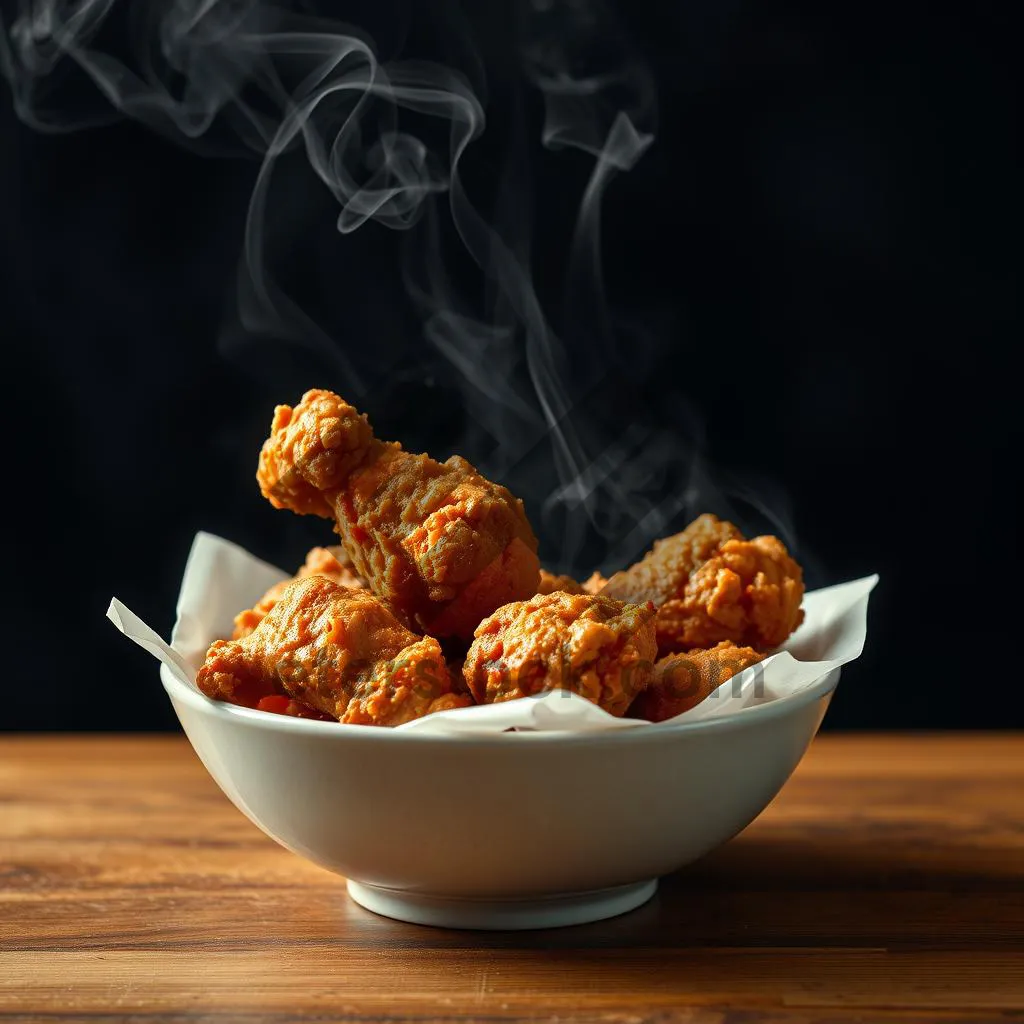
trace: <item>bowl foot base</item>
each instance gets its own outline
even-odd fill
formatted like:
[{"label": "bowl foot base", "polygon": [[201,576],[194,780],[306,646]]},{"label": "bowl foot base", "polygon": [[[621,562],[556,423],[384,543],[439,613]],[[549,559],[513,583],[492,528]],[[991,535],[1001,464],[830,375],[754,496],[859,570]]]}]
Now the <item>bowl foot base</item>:
[{"label": "bowl foot base", "polygon": [[409,923],[459,929],[494,930],[516,930],[559,927],[593,922],[623,914],[640,906],[653,896],[658,882],[653,880],[596,891],[533,899],[511,900],[460,899],[422,895],[378,887],[349,880],[347,886],[350,897],[359,905],[377,914]]}]

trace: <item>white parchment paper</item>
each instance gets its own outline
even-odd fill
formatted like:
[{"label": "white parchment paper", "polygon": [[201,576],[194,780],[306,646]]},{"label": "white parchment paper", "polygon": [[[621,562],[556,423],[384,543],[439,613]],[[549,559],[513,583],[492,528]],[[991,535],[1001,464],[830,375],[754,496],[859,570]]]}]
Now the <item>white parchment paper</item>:
[{"label": "white parchment paper", "polygon": [[[739,713],[755,705],[792,698],[834,669],[859,657],[865,643],[868,599],[879,577],[872,576],[807,593],[804,599],[805,621],[780,651],[724,683],[703,702],[666,723],[653,724],[638,720],[615,718],[582,697],[563,690],[503,703],[442,712],[396,727],[441,733],[498,732],[510,729],[576,731],[599,729],[658,728],[667,724]],[[258,559],[236,545],[203,531],[197,535],[188,558],[177,605],[177,618],[169,644],[120,602],[113,598],[107,614],[117,628],[163,663],[180,680],[195,689],[195,675],[211,642],[231,634],[235,613],[254,604],[270,586],[288,577],[287,573]]]}]

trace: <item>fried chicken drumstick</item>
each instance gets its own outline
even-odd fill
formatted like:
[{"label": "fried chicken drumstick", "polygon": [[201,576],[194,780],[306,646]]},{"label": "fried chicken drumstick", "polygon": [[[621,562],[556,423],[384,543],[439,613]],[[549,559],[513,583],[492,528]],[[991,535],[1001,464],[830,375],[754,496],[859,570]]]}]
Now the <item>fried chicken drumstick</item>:
[{"label": "fried chicken drumstick", "polygon": [[468,705],[469,699],[452,693],[452,682],[439,644],[434,638],[417,636],[404,627],[383,603],[365,590],[347,589],[326,576],[312,575],[291,582],[271,610],[250,634],[240,640],[214,642],[196,679],[200,690],[209,697],[254,708],[267,698],[283,694],[343,723],[395,726],[436,711]]},{"label": "fried chicken drumstick", "polygon": [[657,640],[660,654],[710,647],[726,640],[764,652],[783,643],[804,618],[800,607],[804,591],[802,571],[778,538],[764,535],[746,541],[736,527],[711,515],[702,515],[680,533],[659,541],[641,561],[612,577],[599,593],[629,602],[652,601],[658,609]]},{"label": "fried chicken drumstick", "polygon": [[748,647],[738,647],[727,640],[710,649],[691,651],[687,653],[667,656],[656,663],[650,685],[638,695],[629,709],[628,716],[655,722],[668,720],[699,704],[722,684],[748,667],[763,660],[764,656]]},{"label": "fried chicken drumstick", "polygon": [[568,689],[585,697],[613,715],[621,717],[650,680],[655,653],[654,610],[648,605],[626,605],[610,598],[558,591],[503,606],[478,626],[464,664],[464,679],[478,703],[496,703],[555,689]]},{"label": "fried chicken drumstick", "polygon": [[399,444],[378,441],[364,415],[331,391],[311,390],[296,407],[277,406],[270,435],[261,452],[257,477],[262,492],[275,507],[335,519],[340,537],[358,575],[414,627],[436,636],[470,637],[478,623],[500,605],[535,594],[539,576],[537,544],[521,503],[505,488],[486,480],[464,459],[455,455],[443,463],[404,451]]}]

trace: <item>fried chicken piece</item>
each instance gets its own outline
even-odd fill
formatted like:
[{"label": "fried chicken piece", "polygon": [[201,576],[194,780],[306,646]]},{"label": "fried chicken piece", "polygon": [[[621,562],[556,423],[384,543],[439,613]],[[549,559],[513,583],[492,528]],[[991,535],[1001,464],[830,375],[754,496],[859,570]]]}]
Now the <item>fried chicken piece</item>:
[{"label": "fried chicken piece", "polygon": [[804,587],[801,568],[790,556],[781,541],[773,536],[761,536],[748,540],[729,540],[690,577],[681,601],[670,601],[659,610],[659,631],[675,648],[708,647],[724,639],[762,651],[771,650],[784,642],[803,620],[802,602]]},{"label": "fried chicken piece", "polygon": [[364,587],[364,583],[351,569],[351,563],[346,552],[339,546],[325,547],[315,547],[309,551],[303,564],[294,577],[280,582],[271,587],[252,608],[239,613],[235,618],[232,639],[240,639],[249,634],[275,605],[291,582],[310,575],[323,575],[346,587],[357,589]]},{"label": "fried chicken piece", "polygon": [[438,640],[415,635],[399,622],[385,604],[365,590],[346,589],[325,576],[313,575],[291,582],[275,605],[252,633],[240,640],[214,642],[197,677],[197,685],[206,696],[256,708],[262,699],[283,694],[343,723],[394,726],[449,707],[458,700]]},{"label": "fried chicken piece", "polygon": [[764,655],[748,647],[739,647],[729,641],[724,641],[712,648],[673,655],[660,659],[655,665],[651,683],[634,701],[628,712],[629,716],[655,722],[668,720],[699,704],[722,684],[750,666],[763,660]]},{"label": "fried chicken piece", "polygon": [[549,594],[557,592],[562,592],[570,594],[580,594],[585,592],[583,586],[571,576],[551,573],[541,567],[537,594]]},{"label": "fried chicken piece", "polygon": [[477,703],[496,703],[555,689],[569,689],[595,703],[619,718],[650,679],[656,651],[654,636],[654,608],[649,605],[627,605],[607,597],[556,592],[505,605],[479,625],[464,664],[464,677]]},{"label": "fried chicken piece", "polygon": [[538,583],[537,543],[520,501],[505,488],[486,480],[465,460],[455,455],[443,463],[404,451],[399,444],[377,441],[366,418],[330,391],[311,390],[296,407],[277,406],[269,436],[261,452],[257,477],[262,492],[275,507],[336,519],[338,532],[356,570],[375,594],[389,602],[410,624],[437,637],[456,636],[468,639],[479,622],[501,604],[534,594]]},{"label": "fried chicken piece", "polygon": [[316,710],[307,704],[284,695],[284,694],[262,697],[256,705],[256,710],[293,717],[325,721],[335,721],[331,717]]},{"label": "fried chicken piece", "polygon": [[702,564],[715,554],[723,543],[732,539],[742,539],[742,534],[734,525],[708,513],[697,518],[681,532],[655,542],[652,550],[630,568],[615,574],[608,580],[601,592],[621,600],[638,601],[651,600],[658,607],[678,597],[684,590],[691,574]]},{"label": "fried chicken piece", "polygon": [[703,515],[675,536],[656,542],[653,548],[639,563],[611,578],[600,593],[625,601],[653,601],[658,608],[657,635],[659,654],[711,647],[725,639],[763,651],[779,646],[803,621],[801,606],[804,589],[801,569],[777,537],[763,536],[747,541],[733,525],[710,515]]},{"label": "fried chicken piece", "polygon": [[355,571],[350,557],[342,545],[332,545],[324,547],[315,547],[308,552],[304,566],[310,574],[318,573],[331,576],[343,586],[359,589],[366,586],[365,582]]},{"label": "fried chicken piece", "polygon": [[571,576],[551,573],[541,567],[540,578],[537,593],[546,594],[557,592],[563,592],[571,594],[597,594],[608,582],[606,578],[595,570],[588,579],[581,583]]},{"label": "fried chicken piece", "polygon": [[453,691],[436,699],[430,704],[429,709],[425,714],[434,714],[442,711],[455,710],[473,706],[475,702],[469,694],[455,691]]}]

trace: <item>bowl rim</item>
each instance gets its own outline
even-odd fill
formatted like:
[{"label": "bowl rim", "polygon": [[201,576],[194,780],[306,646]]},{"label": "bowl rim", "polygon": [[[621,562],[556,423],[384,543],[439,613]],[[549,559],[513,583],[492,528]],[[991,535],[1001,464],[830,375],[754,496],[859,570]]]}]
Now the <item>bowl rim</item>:
[{"label": "bowl rim", "polygon": [[335,737],[340,741],[492,746],[514,744],[582,743],[591,744],[642,742],[697,733],[724,732],[765,724],[783,718],[832,693],[838,684],[842,666],[830,669],[816,680],[796,693],[715,718],[674,723],[654,723],[649,726],[626,729],[556,730],[509,732],[470,732],[441,735],[434,733],[296,718],[247,708],[211,699],[179,679],[161,664],[160,679],[171,700],[180,700],[204,714],[235,725],[308,736]]}]

